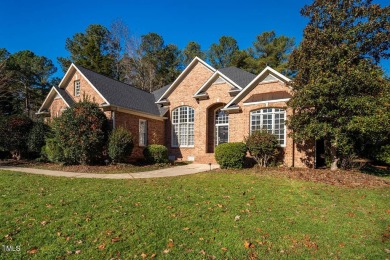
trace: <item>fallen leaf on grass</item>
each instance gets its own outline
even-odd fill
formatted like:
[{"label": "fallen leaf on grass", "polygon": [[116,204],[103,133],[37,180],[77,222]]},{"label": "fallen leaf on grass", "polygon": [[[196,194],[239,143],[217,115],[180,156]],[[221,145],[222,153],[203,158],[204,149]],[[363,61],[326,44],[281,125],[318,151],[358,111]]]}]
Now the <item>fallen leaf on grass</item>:
[{"label": "fallen leaf on grass", "polygon": [[166,254],[170,252],[170,250],[168,249],[166,249],[162,251],[164,252],[162,253]]},{"label": "fallen leaf on grass", "polygon": [[244,243],[244,247],[248,249],[250,248],[254,248],[255,246],[255,245],[248,241],[245,241]]},{"label": "fallen leaf on grass", "polygon": [[238,215],[236,215],[234,220],[237,221],[241,220],[240,219],[240,216]]},{"label": "fallen leaf on grass", "polygon": [[183,228],[184,231],[187,231],[191,229],[188,227]]},{"label": "fallen leaf on grass", "polygon": [[120,237],[115,237],[111,239],[111,242],[114,243],[120,241]]},{"label": "fallen leaf on grass", "polygon": [[154,254],[151,255],[150,258],[155,258],[156,256],[155,252]]},{"label": "fallen leaf on grass", "polygon": [[147,256],[147,254],[143,253],[142,252],[141,256],[144,260]]},{"label": "fallen leaf on grass", "polygon": [[81,252],[81,250],[77,250],[76,249],[75,254],[80,254]]},{"label": "fallen leaf on grass", "polygon": [[42,221],[39,223],[43,226],[44,226],[50,222],[46,221]]},{"label": "fallen leaf on grass", "polygon": [[30,249],[26,252],[29,254],[36,254],[38,252],[38,248],[36,247],[34,247]]},{"label": "fallen leaf on grass", "polygon": [[225,247],[222,247],[221,249],[222,251],[226,251],[229,250]]},{"label": "fallen leaf on grass", "polygon": [[104,243],[98,246],[99,251],[100,250],[103,250],[105,248],[105,244]]}]

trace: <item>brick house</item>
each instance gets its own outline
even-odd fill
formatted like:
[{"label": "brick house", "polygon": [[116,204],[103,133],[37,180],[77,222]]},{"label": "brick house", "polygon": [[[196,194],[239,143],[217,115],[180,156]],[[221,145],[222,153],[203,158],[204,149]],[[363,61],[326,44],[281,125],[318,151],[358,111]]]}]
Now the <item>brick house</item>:
[{"label": "brick house", "polygon": [[313,166],[314,160],[314,147],[298,147],[288,135],[289,131],[285,125],[286,118],[294,112],[285,104],[291,97],[292,93],[288,78],[269,67],[265,68],[258,76],[234,67],[223,68],[216,70],[199,58],[195,58],[184,70],[173,83],[151,93],[139,89],[96,73],[77,65],[72,64],[58,86],[52,88],[38,112],[49,120],[61,114],[63,110],[71,106],[85,96],[98,103],[114,127],[122,126],[130,130],[136,138],[134,151],[132,157],[137,158],[142,157],[142,151],[145,146],[153,143],[167,145],[171,159],[196,161],[202,163],[215,162],[214,155],[214,149],[216,145],[227,142],[240,142],[253,131],[264,128],[276,135],[284,151],[283,163],[287,166],[304,167]]}]

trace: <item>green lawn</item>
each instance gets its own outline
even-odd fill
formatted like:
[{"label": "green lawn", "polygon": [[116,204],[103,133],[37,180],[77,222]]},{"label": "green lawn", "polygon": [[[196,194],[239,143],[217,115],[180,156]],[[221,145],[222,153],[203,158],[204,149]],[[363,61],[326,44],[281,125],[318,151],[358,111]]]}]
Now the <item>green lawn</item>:
[{"label": "green lawn", "polygon": [[[248,170],[237,173],[230,171],[219,171],[172,178],[131,180],[76,179],[49,177],[1,171],[0,191],[1,197],[0,214],[0,258],[15,259],[23,258],[52,259],[72,258],[79,259],[122,259],[152,257],[167,259],[184,259],[307,258],[354,258],[385,259],[390,257],[390,191],[389,187],[363,188],[347,188],[274,176],[267,174],[255,174]],[[20,246],[21,251],[7,252],[4,246]]]}]

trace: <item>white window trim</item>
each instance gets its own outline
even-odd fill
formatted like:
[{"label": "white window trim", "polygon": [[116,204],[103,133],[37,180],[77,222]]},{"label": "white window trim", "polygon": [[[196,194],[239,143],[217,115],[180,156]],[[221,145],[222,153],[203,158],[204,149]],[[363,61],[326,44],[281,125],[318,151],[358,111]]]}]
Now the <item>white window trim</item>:
[{"label": "white window trim", "polygon": [[256,105],[261,104],[275,103],[278,102],[286,102],[290,100],[290,98],[285,98],[287,99],[277,99],[273,100],[259,101],[253,102],[243,103],[244,106]]},{"label": "white window trim", "polygon": [[[80,96],[81,88],[80,80],[75,80],[74,83],[74,96]],[[76,85],[78,82],[78,90],[76,93]]]},{"label": "white window trim", "polygon": [[[174,148],[182,148],[180,147],[187,148],[193,148],[195,145],[195,127],[193,127],[194,135],[194,144],[192,145],[182,145],[179,143],[179,139],[180,133],[177,137],[177,144],[175,144],[173,143],[175,131],[174,128],[174,126],[179,126],[180,124],[180,111],[179,111],[177,121],[178,119],[178,123],[173,123],[173,115],[174,111],[178,110],[182,107],[186,107],[190,108],[194,110],[194,121],[195,121],[195,110],[193,107],[189,106],[180,106],[180,107],[176,107],[171,113],[171,147]],[[190,113],[187,113],[187,126],[191,124],[195,126],[194,122],[190,122],[189,123],[189,119]],[[187,130],[188,132],[188,127]]]},{"label": "white window trim", "polygon": [[228,116],[228,123],[216,123],[216,113],[217,111],[222,109],[224,107],[219,107],[221,108],[217,108],[214,112],[214,123],[215,127],[214,136],[214,147],[215,147],[220,144],[216,141],[218,137],[218,127],[221,126],[227,126],[228,128],[228,144],[230,141],[230,135],[229,118],[229,113]]},{"label": "white window trim", "polygon": [[[140,147],[144,147],[147,146],[148,140],[147,141],[148,137],[148,129],[147,120],[143,119],[139,119],[139,145]],[[145,123],[143,124],[145,128],[144,131],[146,132],[141,132],[141,123]],[[141,138],[142,135],[144,135],[144,137],[142,140]],[[143,140],[144,142],[142,143],[141,141]]]},{"label": "white window trim", "polygon": [[[263,109],[273,109],[273,110],[274,111],[274,109],[281,109],[284,111],[284,143],[279,145],[282,147],[286,147],[287,139],[287,135],[286,118],[287,114],[285,109],[281,108],[274,107],[274,108],[270,107],[272,108],[266,107],[268,108],[262,108],[254,110],[250,112],[250,135],[252,132],[252,113]],[[273,112],[272,113],[272,128],[273,132],[275,128],[275,112]],[[260,120],[261,124],[260,126],[262,126],[262,121],[264,120]]]}]

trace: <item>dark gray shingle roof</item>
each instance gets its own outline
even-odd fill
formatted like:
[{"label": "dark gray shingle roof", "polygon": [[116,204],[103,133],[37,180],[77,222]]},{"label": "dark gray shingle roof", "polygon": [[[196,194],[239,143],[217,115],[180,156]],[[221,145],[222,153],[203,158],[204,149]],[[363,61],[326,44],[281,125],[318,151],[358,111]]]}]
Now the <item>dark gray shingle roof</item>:
[{"label": "dark gray shingle roof", "polygon": [[154,96],[156,101],[162,96],[171,85],[173,83],[169,84],[163,87],[152,92],[152,93]]},{"label": "dark gray shingle roof", "polygon": [[242,88],[246,87],[256,76],[256,75],[232,66],[232,67],[223,68],[219,69],[219,71],[229,78]]},{"label": "dark gray shingle roof", "polygon": [[158,107],[155,103],[155,99],[154,95],[150,93],[134,87],[130,85],[112,79],[82,67],[78,65],[75,65],[93,85],[111,105],[113,105],[155,115],[160,115],[160,111]]},{"label": "dark gray shingle roof", "polygon": [[68,94],[65,90],[60,88],[57,86],[53,86],[60,95],[71,108],[74,104],[74,101]]}]

